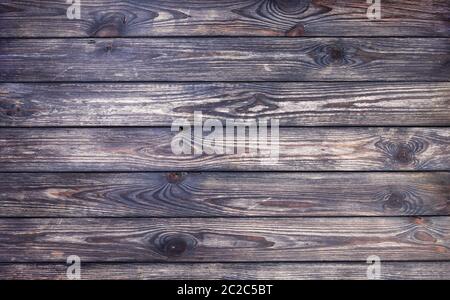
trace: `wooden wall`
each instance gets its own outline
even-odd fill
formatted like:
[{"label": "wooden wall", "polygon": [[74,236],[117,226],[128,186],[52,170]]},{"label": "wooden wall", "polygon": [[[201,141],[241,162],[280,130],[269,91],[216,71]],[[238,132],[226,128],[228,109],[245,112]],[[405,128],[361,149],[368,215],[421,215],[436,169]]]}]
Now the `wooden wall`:
[{"label": "wooden wall", "polygon": [[[85,279],[366,279],[367,256],[378,255],[382,261],[382,279],[450,279],[450,2],[446,0],[382,1],[382,20],[368,20],[366,1],[211,0],[81,0],[81,20],[67,20],[65,0],[4,0],[0,5],[0,279],[66,279],[66,257],[78,254]],[[169,145],[174,135],[170,127],[174,118],[192,119],[194,111],[202,111],[204,118],[257,120],[261,118],[277,118],[280,123],[280,161],[262,164],[260,154],[209,155],[180,157],[173,154]]]}]

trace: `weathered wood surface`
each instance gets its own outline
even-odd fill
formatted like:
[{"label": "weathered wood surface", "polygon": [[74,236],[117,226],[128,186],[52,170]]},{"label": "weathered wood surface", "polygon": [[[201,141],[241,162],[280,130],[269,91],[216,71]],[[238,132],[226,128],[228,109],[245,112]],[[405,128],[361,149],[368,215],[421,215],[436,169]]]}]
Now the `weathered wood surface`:
[{"label": "weathered wood surface", "polygon": [[[258,154],[249,152],[247,139],[246,153],[239,153],[224,155],[173,154],[171,146],[172,139],[179,132],[172,132],[170,128],[4,128],[0,129],[0,170],[12,172],[73,171],[168,171],[222,170],[265,171],[275,170],[310,171],[344,170],[348,171],[369,170],[425,170],[446,171],[450,170],[450,130],[446,128],[286,128],[279,128],[279,160],[270,159],[268,152],[273,151],[272,143],[260,146]],[[235,144],[243,145],[245,140],[237,138]],[[196,141],[195,147],[199,150],[200,146]],[[256,149],[254,144],[250,149]],[[184,143],[190,142],[187,138]]]},{"label": "weathered wood surface", "polygon": [[279,81],[331,81],[335,80],[356,81],[450,81],[450,38],[316,38],[292,39],[276,38],[272,39],[250,38],[155,38],[150,39],[0,39],[0,82],[85,81]]},{"label": "weathered wood surface", "polygon": [[415,215],[450,215],[450,173],[384,173],[223,173],[210,172],[206,173],[93,173],[27,174],[21,173],[4,175],[0,179],[0,217],[112,217],[139,217],[242,216],[382,216]]},{"label": "weathered wood surface", "polygon": [[80,20],[67,20],[66,11],[69,6],[65,0],[40,1],[36,0],[4,0],[0,5],[0,37],[73,37],[166,36],[204,35],[223,36],[380,36],[450,36],[450,6],[447,0],[407,1],[382,1],[382,20],[370,21],[366,14],[369,5],[363,0],[329,1],[301,0],[297,1],[245,0],[223,0],[219,1],[197,0],[154,0],[150,1],[138,0],[121,0],[117,1],[93,0],[82,3]]},{"label": "weathered wood surface", "polygon": [[14,218],[0,219],[0,262],[65,262],[69,255],[77,255],[85,262],[141,262],[164,261],[217,262],[260,261],[365,261],[369,255],[378,255],[382,261],[394,260],[398,261],[417,260],[450,260],[450,217],[435,217],[347,218],[195,218],[148,219],[144,218],[132,219],[117,218],[47,219],[30,219]]},{"label": "weathered wood surface", "polygon": [[267,83],[161,83],[147,84],[125,83],[109,84],[105,83],[91,84],[84,83],[62,84],[0,84],[0,126],[170,126],[175,118],[192,119],[195,111],[201,111],[206,118],[215,118],[223,121],[227,118],[242,119],[277,118],[282,126],[314,126],[319,125],[336,126],[354,125],[401,126],[450,126],[450,83],[279,83],[269,82]]},{"label": "weathered wood surface", "polygon": [[[82,20],[68,20],[66,0],[4,0],[0,7],[0,173],[0,279],[66,279],[66,258],[70,255],[81,256],[83,279],[366,279],[368,255],[380,255],[383,279],[450,279],[450,2],[446,0],[406,1],[382,1],[382,20],[368,21],[366,1],[202,0],[94,0],[82,3]],[[192,120],[193,111],[202,111],[205,118],[240,119],[277,118],[281,125],[279,161],[269,160],[260,154],[175,156],[169,146],[175,134],[168,127],[176,117]],[[389,172],[385,171],[434,171],[430,172]]]},{"label": "weathered wood surface", "polygon": [[[207,280],[366,280],[368,264],[363,262],[329,263],[318,262],[314,263],[172,263],[168,264],[162,263],[138,263],[126,264],[110,263],[106,264],[81,262],[81,280],[97,280],[101,279],[116,280]],[[439,280],[450,280],[450,262],[381,262],[381,268],[380,279],[391,280],[425,280],[430,279]],[[61,263],[20,264],[0,263],[0,279],[31,280],[66,280],[67,265]]]}]

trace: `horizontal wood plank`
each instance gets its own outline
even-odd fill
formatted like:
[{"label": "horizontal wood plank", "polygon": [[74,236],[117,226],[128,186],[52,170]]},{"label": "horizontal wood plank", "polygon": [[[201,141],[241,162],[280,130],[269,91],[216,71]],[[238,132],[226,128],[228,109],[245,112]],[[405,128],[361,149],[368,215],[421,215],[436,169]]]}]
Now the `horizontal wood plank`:
[{"label": "horizontal wood plank", "polygon": [[0,39],[0,82],[85,81],[335,81],[450,81],[450,44],[448,38],[315,38],[293,39],[274,38],[270,39],[252,38],[156,38],[150,39]]},{"label": "horizontal wood plank", "polygon": [[[446,128],[279,128],[279,158],[269,158],[269,152],[274,151],[276,144],[267,143],[259,145],[258,153],[249,151],[256,149],[256,145],[249,146],[248,137],[236,139],[233,146],[246,144],[246,153],[239,153],[234,149],[234,154],[193,154],[174,154],[171,144],[175,135],[183,138],[184,143],[190,143],[186,133],[172,132],[170,128],[4,128],[0,129],[0,170],[12,172],[85,171],[168,171],[223,170],[262,171],[328,171],[343,170],[347,171],[370,170],[450,170],[450,130]],[[200,149],[200,143],[197,139],[194,149]],[[233,149],[228,143],[223,149]]]},{"label": "horizontal wood plank", "polygon": [[267,261],[364,261],[371,255],[378,255],[382,261],[431,260],[450,260],[450,217],[355,218],[237,218],[165,219],[159,218],[117,219],[99,218],[89,219],[28,219],[14,218],[0,219],[0,262],[65,262],[69,255],[77,255],[85,262],[140,262],[163,261],[216,262]]},{"label": "horizontal wood plank", "polygon": [[41,1],[37,0],[3,0],[0,6],[0,37],[87,37],[164,36],[204,35],[225,36],[349,36],[450,36],[450,6],[447,0],[419,1],[398,0],[394,1],[383,1],[381,7],[381,20],[372,21],[367,18],[368,3],[360,0],[332,1],[300,0],[296,1],[270,0],[223,0],[219,1],[197,0],[117,0],[112,2],[107,0],[91,0],[86,3],[82,3],[80,20],[69,20],[66,15],[69,4],[64,0]]},{"label": "horizontal wood plank", "polygon": [[218,119],[224,122],[228,118],[236,119],[257,120],[261,118],[277,118],[282,126],[313,126],[317,125],[338,126],[354,125],[413,126],[450,126],[450,83],[268,83],[161,83],[147,84],[125,83],[109,84],[105,83],[91,84],[82,83],[66,84],[0,84],[0,126],[42,126],[170,126],[173,120],[177,118],[193,119],[194,112],[201,111],[205,117]]},{"label": "horizontal wood plank", "polygon": [[[172,263],[168,264],[160,263],[142,263],[124,264],[110,263],[106,264],[96,263],[81,263],[81,270],[80,275],[82,280],[98,280],[99,278],[107,280],[366,280],[368,264],[363,262],[331,263],[316,262],[312,263]],[[381,262],[380,280],[450,280],[450,262]],[[67,280],[67,266],[63,264],[41,264],[15,264],[1,263],[0,268],[0,279],[31,280]]]},{"label": "horizontal wood plank", "polygon": [[385,216],[408,215],[450,215],[450,173],[388,173],[249,173],[221,173],[209,172],[205,173],[92,173],[28,174],[24,173],[8,174],[0,178],[0,217],[7,217],[159,217],[222,216]]}]

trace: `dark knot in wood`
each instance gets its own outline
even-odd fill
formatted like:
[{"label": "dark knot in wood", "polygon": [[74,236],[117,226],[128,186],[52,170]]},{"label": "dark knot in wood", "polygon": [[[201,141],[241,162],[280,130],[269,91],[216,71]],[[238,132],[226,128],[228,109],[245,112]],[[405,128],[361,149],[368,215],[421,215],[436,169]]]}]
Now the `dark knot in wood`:
[{"label": "dark knot in wood", "polygon": [[187,174],[188,173],[182,172],[172,172],[167,174],[166,175],[167,181],[174,184],[179,183],[183,181]]},{"label": "dark knot in wood", "polygon": [[421,153],[422,153],[428,148],[428,144],[426,140],[421,139],[413,137],[407,142],[394,142],[387,140],[382,139],[375,144],[376,148],[377,148],[384,152],[386,156],[388,156],[393,164],[408,165],[418,165],[419,161],[416,156]]},{"label": "dark knot in wood", "polygon": [[309,2],[311,1],[295,0],[275,0],[270,3],[274,3],[275,5],[270,8],[274,14],[279,13],[277,14],[298,15],[304,12],[308,9],[310,3]]},{"label": "dark knot in wood", "polygon": [[187,244],[185,240],[181,238],[175,238],[170,240],[166,243],[165,248],[164,250],[168,257],[169,256],[178,256],[182,254],[186,251],[187,247]]},{"label": "dark knot in wood", "polygon": [[401,210],[405,203],[405,195],[399,192],[393,192],[388,196],[386,201],[385,201],[383,207],[392,210]]},{"label": "dark knot in wood", "polygon": [[333,62],[334,61],[339,61],[343,59],[344,57],[344,53],[342,49],[338,47],[334,46],[333,45],[330,49],[329,47],[329,54]]},{"label": "dark knot in wood", "polygon": [[159,252],[168,257],[175,257],[180,256],[194,249],[197,244],[196,239],[192,236],[188,234],[182,233],[176,233],[166,232],[158,235],[150,242],[154,243],[158,251]]},{"label": "dark knot in wood", "polygon": [[397,149],[394,154],[394,159],[398,162],[402,164],[410,164],[414,159],[414,155],[411,150],[410,148],[405,145],[401,144],[403,145],[398,146]]},{"label": "dark knot in wood", "polygon": [[334,44],[320,44],[315,47],[306,53],[320,66],[325,67],[331,65],[353,65],[358,63],[357,53],[356,49],[350,46],[345,46],[339,43]]}]

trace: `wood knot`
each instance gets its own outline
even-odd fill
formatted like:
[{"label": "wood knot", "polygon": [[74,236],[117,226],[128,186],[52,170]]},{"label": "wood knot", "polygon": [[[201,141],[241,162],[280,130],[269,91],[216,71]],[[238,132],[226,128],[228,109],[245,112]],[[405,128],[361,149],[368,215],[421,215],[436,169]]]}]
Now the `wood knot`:
[{"label": "wood knot", "polygon": [[166,175],[167,181],[170,183],[174,184],[182,182],[187,175],[187,173],[181,172],[172,172],[167,174]]},{"label": "wood knot", "polygon": [[195,238],[190,235],[182,233],[162,233],[150,242],[154,243],[158,251],[164,255],[168,257],[175,257],[180,256],[192,250],[196,246],[197,242]]},{"label": "wood knot", "polygon": [[416,138],[412,138],[407,142],[394,142],[387,140],[380,139],[379,141],[375,143],[375,147],[381,150],[390,160],[393,165],[416,165],[420,163],[416,156],[417,155],[425,151],[428,147],[428,143],[424,140]]},{"label": "wood knot", "polygon": [[94,34],[95,37],[119,37],[121,36],[120,29],[113,25],[104,25],[106,26],[102,26],[98,31],[97,30]]},{"label": "wood knot", "polygon": [[115,13],[108,13],[99,17],[97,17],[93,26],[90,31],[92,32],[90,36],[97,37],[120,37],[124,35],[126,31],[126,26],[129,21],[126,15],[121,14],[122,13]]},{"label": "wood knot", "polygon": [[393,158],[398,162],[402,164],[409,164],[414,161],[414,155],[411,150],[407,145],[402,144],[398,146],[396,151],[394,153]]},{"label": "wood knot", "polygon": [[338,47],[334,46],[332,46],[328,51],[332,61],[339,61],[343,59],[344,57],[344,53],[342,49]]},{"label": "wood knot", "polygon": [[306,54],[312,58],[317,64],[321,66],[338,65],[351,65],[357,63],[356,54],[357,54],[356,49],[349,46],[345,46],[338,43],[330,45],[324,44],[320,44],[310,50]]},{"label": "wood knot", "polygon": [[425,242],[430,242],[434,243],[437,242],[437,239],[427,232],[426,232],[422,230],[419,230],[414,233],[414,238],[417,240]]},{"label": "wood knot", "polygon": [[384,204],[384,207],[391,210],[399,210],[403,207],[405,200],[405,195],[401,193],[397,192],[392,192],[387,199]]},{"label": "wood knot", "polygon": [[276,1],[269,2],[269,4],[273,3],[276,5],[271,7],[274,12],[278,12],[282,14],[286,14],[296,16],[303,13],[308,9],[309,5],[309,1],[289,0],[274,0]]},{"label": "wood knot", "polygon": [[182,254],[186,251],[187,247],[187,244],[185,240],[180,238],[175,238],[170,240],[166,243],[165,248],[164,250],[168,257],[169,256],[178,256]]}]

